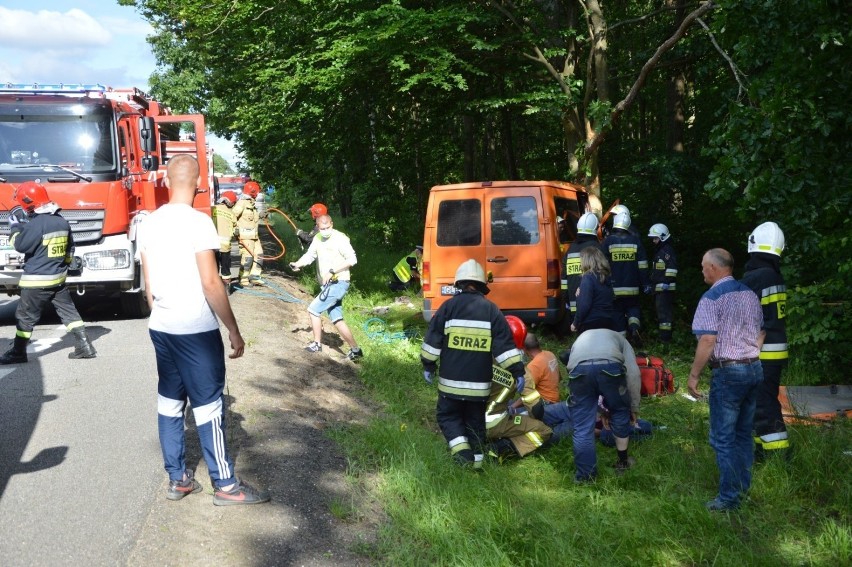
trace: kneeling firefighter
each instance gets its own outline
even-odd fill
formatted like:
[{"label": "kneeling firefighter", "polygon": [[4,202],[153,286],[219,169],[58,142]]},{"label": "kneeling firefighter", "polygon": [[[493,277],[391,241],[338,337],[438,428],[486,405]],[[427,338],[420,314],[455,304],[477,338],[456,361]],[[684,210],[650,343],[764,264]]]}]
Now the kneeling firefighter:
[{"label": "kneeling firefighter", "polygon": [[13,196],[23,211],[12,211],[9,217],[11,234],[10,243],[17,251],[25,255],[25,263],[20,281],[21,294],[16,313],[17,324],[13,346],[0,357],[0,364],[7,365],[28,362],[26,346],[46,304],[51,302],[67,331],[74,334],[77,347],[67,356],[72,359],[95,358],[97,353],[88,338],[84,324],[75,306],[65,283],[69,265],[73,262],[74,243],[69,223],[59,213],[59,206],[51,201],[44,186],[28,180],[17,187]]},{"label": "kneeling firefighter", "polygon": [[[524,457],[544,445],[551,437],[553,430],[544,423],[529,415],[509,415],[509,407],[518,386],[510,373],[496,366],[494,366],[491,391],[486,410],[486,424],[487,438],[490,442],[489,451],[499,458]],[[517,316],[509,315],[505,317],[512,332],[513,341],[518,349],[522,351],[527,333],[526,325]],[[539,399],[537,408],[531,408],[533,415],[541,415],[543,411],[543,404]],[[525,391],[522,385],[521,392]]]}]

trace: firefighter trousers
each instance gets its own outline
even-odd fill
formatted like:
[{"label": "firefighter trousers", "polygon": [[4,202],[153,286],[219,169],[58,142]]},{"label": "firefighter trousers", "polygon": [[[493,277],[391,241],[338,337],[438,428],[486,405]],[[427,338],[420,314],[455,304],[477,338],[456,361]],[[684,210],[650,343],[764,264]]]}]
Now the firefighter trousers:
[{"label": "firefighter trousers", "polygon": [[755,440],[756,446],[764,451],[784,449],[790,448],[786,426],[783,420],[781,405],[778,398],[782,372],[784,364],[772,364],[762,363],[764,377],[763,382],[757,387],[756,406],[754,418]]},{"label": "firefighter trousers", "polygon": [[535,418],[525,415],[506,415],[499,423],[495,424],[487,430],[487,440],[508,439],[511,443],[520,457],[526,456],[542,446],[551,438],[552,432],[551,428]]},{"label": "firefighter trousers", "polygon": [[260,277],[262,272],[262,262],[263,250],[259,239],[239,239],[240,251],[240,262],[239,279],[244,282],[248,277]]},{"label": "firefighter trousers", "polygon": [[670,291],[660,291],[655,294],[655,305],[658,324],[659,336],[660,341],[669,343],[672,339],[672,328],[674,305],[674,294]]},{"label": "firefighter trousers", "polygon": [[49,288],[22,288],[19,302],[15,314],[17,321],[17,336],[29,339],[34,327],[41,317],[44,308],[48,302],[52,303],[61,321],[69,332],[78,327],[82,327],[84,324],[74,304],[69,291],[65,284]]},{"label": "firefighter trousers", "polygon": [[456,460],[462,463],[469,463],[479,467],[482,461],[486,436],[485,416],[487,401],[460,400],[439,394],[436,411],[437,422],[449,446],[451,453]]}]

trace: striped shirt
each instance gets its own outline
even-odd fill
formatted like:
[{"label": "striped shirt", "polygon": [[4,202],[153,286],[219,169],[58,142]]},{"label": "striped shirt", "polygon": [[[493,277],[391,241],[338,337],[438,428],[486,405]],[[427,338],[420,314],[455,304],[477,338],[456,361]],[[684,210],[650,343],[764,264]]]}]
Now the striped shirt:
[{"label": "striped shirt", "polygon": [[763,316],[759,299],[752,290],[731,276],[727,276],[719,280],[701,297],[693,319],[692,330],[696,336],[707,335],[716,335],[716,341],[711,360],[739,360],[757,358],[760,352],[758,341],[763,324]]}]

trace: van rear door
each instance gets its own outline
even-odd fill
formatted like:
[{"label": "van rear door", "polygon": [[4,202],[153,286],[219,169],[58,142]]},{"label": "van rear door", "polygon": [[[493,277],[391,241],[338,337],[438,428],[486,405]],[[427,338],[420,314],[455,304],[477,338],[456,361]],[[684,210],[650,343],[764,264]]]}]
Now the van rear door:
[{"label": "van rear door", "polygon": [[548,300],[543,292],[546,287],[547,275],[547,246],[541,244],[548,238],[544,222],[545,216],[542,207],[540,187],[533,185],[510,187],[491,187],[486,191],[483,207],[484,218],[486,225],[485,270],[492,275],[493,280],[489,285],[491,292],[488,297],[505,311],[545,309]]}]

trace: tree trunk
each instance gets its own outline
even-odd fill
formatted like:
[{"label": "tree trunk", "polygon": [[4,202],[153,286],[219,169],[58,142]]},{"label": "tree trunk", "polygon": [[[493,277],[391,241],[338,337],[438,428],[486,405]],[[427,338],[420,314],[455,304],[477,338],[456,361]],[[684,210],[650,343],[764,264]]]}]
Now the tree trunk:
[{"label": "tree trunk", "polygon": [[[683,68],[678,66],[671,69],[667,87],[667,114],[668,119],[667,138],[667,150],[680,153],[684,151],[685,103],[685,94],[686,82]],[[681,25],[685,12],[685,0],[666,0],[666,5],[675,9],[675,19],[674,26],[676,30]]]}]

